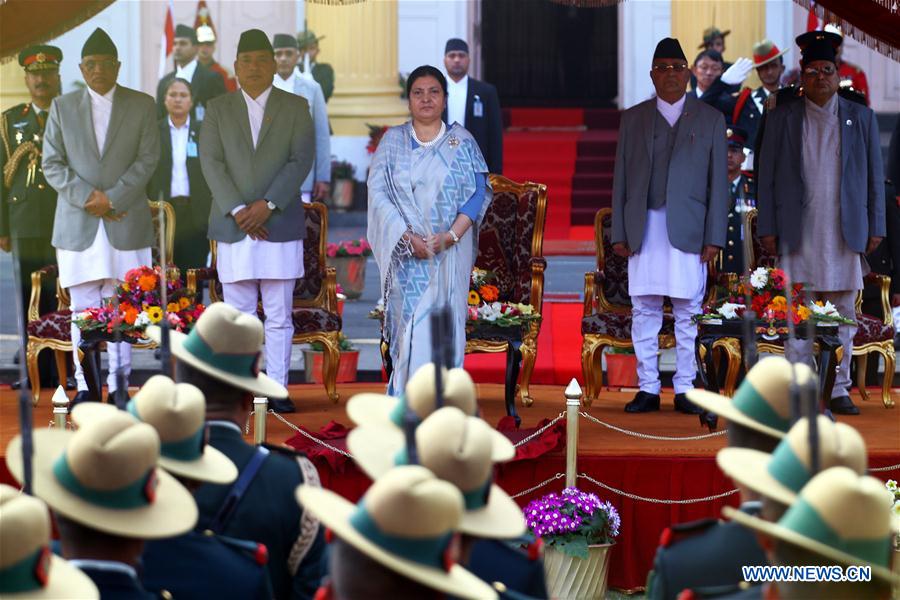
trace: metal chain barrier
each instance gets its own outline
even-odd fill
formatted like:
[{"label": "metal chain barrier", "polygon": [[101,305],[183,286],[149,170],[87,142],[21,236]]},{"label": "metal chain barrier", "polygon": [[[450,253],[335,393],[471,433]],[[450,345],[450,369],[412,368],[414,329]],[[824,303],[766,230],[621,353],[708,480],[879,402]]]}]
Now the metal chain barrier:
[{"label": "metal chain barrier", "polygon": [[883,467],[873,468],[868,469],[869,472],[885,472],[889,471],[900,470],[900,463],[896,464]]},{"label": "metal chain barrier", "polygon": [[528,443],[541,435],[565,417],[565,412],[560,412],[557,416],[548,423],[520,441],[513,445],[517,448]]},{"label": "metal chain barrier", "polygon": [[534,486],[519,492],[510,496],[511,498],[515,499],[533,492],[557,480],[565,478],[565,474],[558,472],[553,476]]},{"label": "metal chain barrier", "polygon": [[332,451],[348,458],[353,459],[353,456],[349,453],[326,442],[308,433],[292,423],[270,408],[267,413],[272,415],[293,430],[320,445]]},{"label": "metal chain barrier", "polygon": [[634,500],[657,504],[676,505],[683,505],[707,502],[727,497],[739,492],[738,488],[718,494],[708,496],[701,498],[695,498],[676,500],[672,500],[644,497],[623,491],[599,481],[584,473],[579,473],[576,477],[585,479],[602,488],[617,494]]},{"label": "metal chain barrier", "polygon": [[666,441],[686,441],[706,439],[723,435],[727,432],[724,430],[693,436],[660,436],[631,431],[605,422],[584,411],[578,412],[583,418],[605,427],[623,434],[642,439]]},{"label": "metal chain barrier", "polygon": [[[250,431],[250,423],[251,419],[255,413],[255,410],[251,410],[249,413],[245,422],[244,431],[244,435],[249,435]],[[274,412],[270,410],[269,412]]]}]

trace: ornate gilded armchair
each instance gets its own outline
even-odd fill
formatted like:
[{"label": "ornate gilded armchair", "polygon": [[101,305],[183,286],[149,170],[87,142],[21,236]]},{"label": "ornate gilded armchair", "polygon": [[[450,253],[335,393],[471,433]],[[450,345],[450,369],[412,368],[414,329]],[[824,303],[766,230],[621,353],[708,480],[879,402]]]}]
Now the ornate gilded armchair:
[{"label": "ornate gilded armchair", "polygon": [[[894,407],[891,390],[896,357],[893,342],[894,331],[890,300],[891,278],[885,275],[871,273],[864,278],[864,287],[873,286],[877,288],[881,299],[883,314],[882,318],[862,313],[862,292],[857,296],[856,307],[857,332],[853,340],[853,355],[856,359],[856,376],[857,386],[864,401],[871,399],[865,386],[868,357],[873,353],[880,355],[884,361],[884,374],[882,386],[882,401],[885,407]],[[756,233],[756,210],[750,212],[750,220],[754,255],[750,263],[754,268],[758,264],[773,265],[777,259],[765,253]],[[784,353],[783,345],[771,343],[759,343],[759,351],[775,353]]]},{"label": "ornate gilded armchair", "polygon": [[[33,402],[36,406],[40,397],[41,389],[38,368],[38,355],[45,349],[54,349],[56,366],[61,381],[65,380],[67,362],[65,353],[72,351],[70,298],[67,290],[59,286],[57,265],[49,265],[31,273],[32,289],[28,310],[26,364],[32,388]],[[158,239],[160,224],[159,214],[161,208],[165,216],[166,265],[171,265],[173,261],[173,248],[176,223],[174,210],[170,204],[164,201],[148,201],[156,234],[154,239]],[[57,310],[42,315],[39,310],[42,289],[45,281],[49,283],[51,279],[55,279],[57,303]],[[152,247],[153,264],[160,264],[159,247]],[[156,346],[151,342],[136,344],[137,348],[148,348]]]},{"label": "ornate gilded armchair", "polygon": [[[584,404],[589,407],[596,398],[602,385],[602,354],[605,347],[632,348],[631,330],[632,320],[632,307],[628,290],[628,260],[613,253],[611,241],[612,208],[602,208],[597,213],[594,221],[597,271],[585,273],[584,304],[582,323],[582,368],[585,385],[584,394]],[[675,344],[674,321],[668,301],[665,302],[662,326],[658,339],[659,349],[673,348]],[[726,380],[725,393],[733,392],[733,384],[729,387],[728,381],[736,376],[736,371],[739,366],[739,354],[735,355],[733,348],[727,347],[727,342],[719,346],[727,353],[730,377]],[[707,283],[707,303],[715,297],[712,273]]]},{"label": "ornate gilded armchair", "polygon": [[[499,301],[530,304],[541,313],[546,262],[542,253],[547,201],[547,185],[529,182],[518,183],[498,175],[490,174],[490,180],[493,191],[493,199],[479,231],[479,249],[475,267],[495,272],[497,279],[494,283],[499,289]],[[529,394],[529,382],[536,361],[537,339],[540,329],[540,321],[533,321],[519,330],[492,336],[491,332],[467,334],[466,353],[493,353],[506,352],[508,357],[505,378],[507,411],[514,415],[514,398],[518,394],[524,407],[534,403]],[[516,386],[520,360],[522,366],[520,384]]]},{"label": "ornate gilded armchair", "polygon": [[[297,280],[294,292],[292,315],[294,330],[293,343],[304,343],[321,342],[324,349],[323,374],[324,384],[329,398],[335,403],[339,401],[339,395],[336,390],[336,379],[340,358],[339,343],[342,321],[337,311],[336,280],[335,268],[326,266],[326,251],[328,222],[326,205],[318,202],[303,204],[305,211],[306,237],[304,241],[304,277]],[[200,281],[206,280],[210,282],[209,288],[211,301],[223,300],[222,291],[215,268],[216,260],[216,245],[213,240],[210,244],[212,255],[212,268],[189,270],[187,276],[187,288],[196,293]],[[260,302],[258,311],[261,319],[265,318]]]}]

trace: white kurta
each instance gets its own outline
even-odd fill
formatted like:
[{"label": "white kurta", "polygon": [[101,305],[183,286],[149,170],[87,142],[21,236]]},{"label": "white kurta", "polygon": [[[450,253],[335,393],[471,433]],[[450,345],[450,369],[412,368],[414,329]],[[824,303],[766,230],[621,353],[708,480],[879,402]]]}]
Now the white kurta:
[{"label": "white kurta", "polygon": [[[219,242],[217,248],[217,268],[220,281],[224,283],[232,283],[249,280],[270,279],[296,279],[304,276],[303,255],[303,241],[272,242],[261,240],[253,240],[249,235],[240,241],[233,243]],[[247,106],[253,144],[255,149],[257,143],[265,111],[265,107],[272,88],[270,87],[255,99],[250,97],[242,90],[242,94]],[[240,205],[233,210],[232,214],[239,212],[246,205]]]},{"label": "white kurta", "polygon": [[[666,207],[656,210],[648,210],[643,239],[639,252],[630,257],[628,265],[629,285],[629,294],[633,296],[650,295],[667,296],[674,298],[692,299],[702,295],[705,289],[706,265],[701,262],[699,254],[686,253],[672,246],[668,237]],[[683,111],[685,100],[685,96],[675,103],[670,104],[657,97],[657,109],[670,125],[674,126]]]},{"label": "white kurta", "polygon": [[455,82],[452,78],[447,78],[448,90],[448,97],[447,108],[448,118],[447,122],[450,126],[455,122],[465,127],[466,102],[467,98],[468,76],[464,76],[459,82]]},{"label": "white kurta", "polygon": [[[88,282],[107,279],[122,280],[128,270],[144,265],[150,265],[152,260],[150,247],[133,250],[120,250],[113,247],[108,238],[105,228],[105,221],[101,219],[93,242],[86,250],[76,251],[56,249],[60,286],[67,287]],[[91,104],[93,128],[98,151],[102,154],[108,130],[116,86],[103,96],[88,88]]]}]

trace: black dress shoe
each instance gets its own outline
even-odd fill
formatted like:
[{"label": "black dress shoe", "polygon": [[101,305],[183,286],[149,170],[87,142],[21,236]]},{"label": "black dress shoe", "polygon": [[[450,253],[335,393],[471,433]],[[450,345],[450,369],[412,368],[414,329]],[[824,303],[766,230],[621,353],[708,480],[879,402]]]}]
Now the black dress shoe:
[{"label": "black dress shoe", "polygon": [[857,406],[855,406],[849,396],[842,396],[840,397],[832,398],[830,401],[830,408],[833,414],[850,415],[858,415],[860,412]]},{"label": "black dress shoe", "polygon": [[127,388],[119,390],[116,390],[109,393],[107,401],[121,410],[125,410],[130,398]]},{"label": "black dress shoe", "polygon": [[10,386],[12,390],[17,390],[21,389],[22,385],[22,380],[15,380]]},{"label": "black dress shoe", "polygon": [[685,393],[680,393],[675,395],[674,402],[674,406],[676,411],[687,414],[700,414],[704,411],[692,402],[688,400]]},{"label": "black dress shoe", "polygon": [[72,376],[67,376],[66,379],[65,387],[68,391],[69,390],[77,389],[77,383],[74,377]]},{"label": "black dress shoe", "polygon": [[277,413],[292,413],[296,412],[296,408],[290,398],[283,399],[269,399],[269,407]]},{"label": "black dress shoe", "polygon": [[81,403],[88,402],[100,402],[100,398],[97,397],[88,390],[80,390],[70,402],[69,405],[69,412],[76,406]]},{"label": "black dress shoe", "polygon": [[632,413],[640,413],[656,411],[660,410],[660,398],[658,394],[651,394],[640,390],[635,396],[634,399],[625,405],[625,412]]}]

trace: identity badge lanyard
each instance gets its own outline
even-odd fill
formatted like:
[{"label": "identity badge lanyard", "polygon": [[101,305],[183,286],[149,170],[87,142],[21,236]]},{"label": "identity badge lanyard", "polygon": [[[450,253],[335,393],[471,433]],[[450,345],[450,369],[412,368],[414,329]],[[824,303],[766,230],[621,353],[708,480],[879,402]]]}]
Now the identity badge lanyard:
[{"label": "identity badge lanyard", "polygon": [[483,108],[483,104],[481,100],[479,95],[474,95],[473,100],[473,117],[484,117]]}]

